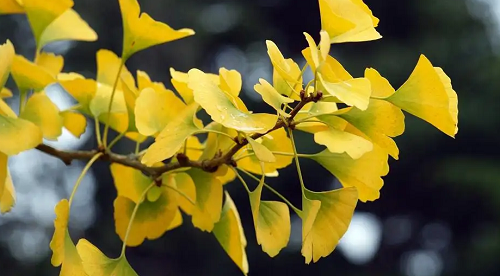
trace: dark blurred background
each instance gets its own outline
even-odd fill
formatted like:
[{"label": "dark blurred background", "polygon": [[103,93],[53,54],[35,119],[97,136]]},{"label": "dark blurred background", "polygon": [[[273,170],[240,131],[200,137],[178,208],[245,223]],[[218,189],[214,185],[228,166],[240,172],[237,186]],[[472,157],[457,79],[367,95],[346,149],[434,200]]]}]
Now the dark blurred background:
[{"label": "dark blurred background", "polygon": [[[292,236],[288,247],[272,260],[256,244],[247,194],[238,182],[226,186],[239,208],[248,241],[247,250],[251,275],[394,275],[417,276],[460,275],[500,275],[500,141],[498,137],[500,92],[500,0],[364,0],[380,20],[378,29],[384,39],[371,42],[333,45],[331,54],[340,60],[353,76],[362,76],[365,67],[375,67],[397,88],[407,79],[422,52],[449,75],[459,98],[459,133],[454,141],[424,122],[407,115],[405,134],[396,139],[401,151],[400,161],[390,160],[391,170],[385,181],[380,200],[359,205],[349,230],[334,253],[315,264],[305,265],[300,252],[300,219],[292,218]],[[302,32],[307,31],[317,39],[320,28],[318,1],[266,0],[242,1],[140,0],[143,11],[175,28],[189,27],[196,31],[196,36],[148,49],[133,56],[127,64],[129,71],[146,70],[153,80],[170,84],[169,66],[184,72],[194,67],[215,73],[222,66],[240,71],[245,79],[243,98],[251,110],[267,110],[258,95],[251,90],[260,77],[272,81],[272,68],[266,53],[265,39],[274,40],[285,55],[303,63],[300,52],[306,45]],[[51,267],[49,242],[53,232],[54,206],[62,197],[67,197],[84,163],[66,168],[61,162],[35,151],[29,151],[11,159],[10,166],[19,200],[12,212],[0,217],[0,275],[58,275],[60,269]],[[162,238],[127,250],[127,257],[139,275],[242,275],[211,234],[201,232],[192,226],[188,217],[183,226],[165,234]],[[114,230],[113,201],[116,195],[107,163],[100,163],[93,167],[77,194],[71,215],[70,231],[74,239],[85,237],[98,246],[110,257],[118,256],[121,243]],[[64,42],[51,44],[46,50],[65,55],[65,71],[77,71],[89,77],[95,76],[95,52],[102,47],[121,54],[122,30],[118,1],[79,0],[74,7],[100,36],[95,43]],[[13,40],[17,52],[32,58],[35,47],[25,15],[0,16],[0,41]],[[303,161],[306,185],[315,190],[330,189],[337,185],[332,177],[316,163]],[[292,166],[281,172],[281,177],[270,182],[300,206],[299,181]],[[89,125],[87,133],[78,141],[66,133],[53,145],[60,148],[95,148],[93,126]],[[299,150],[310,152],[316,150],[309,135],[298,135]],[[54,90],[50,94],[61,108],[72,105],[70,98]],[[125,154],[132,150],[132,143],[123,140],[116,149]],[[15,97],[8,102],[17,105]]]}]

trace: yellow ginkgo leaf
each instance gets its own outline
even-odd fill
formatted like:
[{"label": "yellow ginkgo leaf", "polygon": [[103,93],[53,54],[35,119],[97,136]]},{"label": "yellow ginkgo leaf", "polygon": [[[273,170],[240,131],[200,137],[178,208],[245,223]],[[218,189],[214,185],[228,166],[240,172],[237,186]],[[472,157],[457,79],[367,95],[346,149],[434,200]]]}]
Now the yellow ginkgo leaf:
[{"label": "yellow ginkgo leaf", "polygon": [[71,8],[74,4],[72,0],[56,0],[51,2],[51,5],[47,5],[46,1],[40,0],[23,0],[17,2],[21,3],[25,11],[32,29],[35,40],[37,43],[37,49],[41,49],[44,45],[40,43],[42,35],[48,26],[61,15],[66,11]]},{"label": "yellow ginkgo leaf", "polygon": [[378,24],[378,19],[372,15],[372,13],[368,7],[364,4],[362,0],[319,0],[320,13],[322,29],[324,30],[329,34],[331,43],[352,42],[357,42],[375,40],[381,38],[381,36],[375,29]]},{"label": "yellow ginkgo leaf", "polygon": [[285,62],[288,66],[289,70],[289,75],[291,75],[294,80],[293,82],[288,81],[280,75],[278,71],[273,67],[273,85],[276,90],[281,94],[286,96],[294,100],[300,100],[300,92],[303,87],[302,81],[303,81],[301,69],[299,68],[298,64],[291,59],[286,59]]},{"label": "yellow ginkgo leaf", "polygon": [[84,239],[80,239],[77,244],[76,248],[82,260],[82,264],[86,274],[89,276],[112,276],[116,275],[125,276],[136,276],[138,275],[133,269],[128,262],[124,254],[118,258],[114,259],[110,259],[95,246],[88,241]]},{"label": "yellow ginkgo leaf", "polygon": [[209,79],[211,78],[198,69],[192,69],[188,72],[189,76],[189,86],[193,91],[195,101],[203,107],[213,120],[229,128],[232,128],[242,132],[251,133],[255,132],[260,133],[264,133],[271,129],[275,124],[277,120],[277,116],[263,113],[250,114],[238,109],[234,104],[218,86]]},{"label": "yellow ginkgo leaf", "polygon": [[[23,151],[31,149],[42,143],[43,137],[40,128],[31,122],[26,120],[8,116],[9,115],[2,115],[0,111],[0,134],[0,152],[1,152],[10,156],[15,155]],[[1,104],[4,101],[0,101]]]},{"label": "yellow ginkgo leaf", "polygon": [[[293,150],[291,142],[287,135],[285,130],[282,128],[272,132],[261,138],[262,139],[261,144],[262,145],[272,152],[272,151],[281,152],[285,152],[289,153],[294,151]],[[247,146],[237,153],[236,157],[241,156],[248,156],[237,161],[237,165],[241,168],[253,173],[257,174],[261,174],[262,172],[260,161],[257,157],[249,152]],[[270,163],[266,163],[265,168],[265,173],[275,173],[277,169],[280,169],[288,166],[292,162],[293,158],[292,156],[279,155],[275,155],[276,162]]]},{"label": "yellow ginkgo leaf", "polygon": [[198,169],[190,169],[187,173],[189,174],[195,184],[196,190],[196,205],[192,212],[192,221],[193,225],[203,231],[211,232],[216,222],[218,222],[221,216],[222,198],[223,191],[221,182],[216,177],[211,174]]},{"label": "yellow ginkgo leaf", "polygon": [[[192,89],[188,87],[188,73],[177,71],[172,68],[170,68],[171,78],[172,76],[171,82],[172,84],[183,99],[186,104],[191,104],[194,100],[193,93]],[[213,74],[206,73],[208,77],[209,76],[213,82],[219,85],[220,77],[220,76]]]},{"label": "yellow ginkgo leaf", "polygon": [[111,171],[115,186],[117,190],[117,195],[130,199],[133,203],[140,203],[140,199],[141,195],[146,188],[152,183],[152,180],[144,175],[141,171],[120,164],[114,163],[110,165],[110,171]]},{"label": "yellow ginkgo leaf", "polygon": [[52,83],[56,80],[54,76],[48,70],[41,66],[31,62],[24,57],[19,55],[16,55],[12,64],[11,73],[14,80],[20,91],[31,89],[38,91],[44,89],[48,85]]},{"label": "yellow ginkgo leaf", "polygon": [[311,229],[303,234],[302,254],[305,258],[305,263],[316,262],[322,257],[328,256],[335,248],[340,240],[347,230],[353,215],[358,199],[358,194],[356,188],[353,187],[324,192],[314,192],[307,190],[304,191],[306,197],[312,200],[321,202],[320,207],[315,216]]},{"label": "yellow ginkgo leaf", "polygon": [[[192,201],[196,203],[196,188],[195,184],[189,174],[185,173],[178,173],[174,175],[178,191],[179,190]],[[179,207],[187,214],[192,214],[193,210],[195,207],[190,201],[183,196],[179,195],[178,194],[177,199]]]},{"label": "yellow ginkgo leaf", "polygon": [[19,4],[18,0],[2,0],[2,4],[0,6],[0,14],[15,14],[24,13],[24,11],[23,7]]},{"label": "yellow ginkgo leaf", "polygon": [[323,30],[320,33],[320,45],[319,49],[314,40],[308,33],[304,32],[304,34],[308,43],[309,47],[304,50],[304,56],[310,57],[310,59],[306,59],[314,74],[317,70],[321,68],[326,60],[329,54],[330,48],[330,43],[328,33]]},{"label": "yellow ginkgo leaf", "polygon": [[0,84],[1,94],[0,98],[4,98],[4,92],[3,88],[6,82],[9,75],[15,54],[15,50],[13,44],[9,41],[11,40],[7,40],[6,42],[0,45]]},{"label": "yellow ginkgo leaf", "polygon": [[87,114],[91,114],[89,107],[92,99],[94,98],[97,85],[95,80],[91,79],[86,79],[82,76],[76,73],[62,73],[57,76],[58,82],[66,92],[72,96],[79,104],[79,110]]},{"label": "yellow ginkgo leaf", "polygon": [[238,71],[234,70],[228,70],[225,68],[220,68],[219,73],[220,78],[220,82],[219,87],[224,91],[228,92],[233,96],[237,98],[241,90],[242,84],[241,74]]},{"label": "yellow ginkgo leaf", "polygon": [[286,61],[292,59],[285,59],[281,52],[277,46],[273,41],[267,40],[266,39],[266,43],[269,57],[274,68],[281,76],[283,78],[287,81],[294,84],[298,83],[298,76],[292,73],[295,71],[291,68],[290,63]]},{"label": "yellow ginkgo leaf", "polygon": [[19,117],[32,122],[40,128],[45,139],[56,140],[62,134],[63,122],[64,124],[63,118],[60,114],[60,110],[58,108],[43,91],[35,94],[29,98],[27,102],[25,107],[21,113]]},{"label": "yellow ginkgo leaf", "polygon": [[183,221],[183,219],[181,211],[178,209],[177,208],[174,218],[167,229],[167,231],[169,231],[178,227],[182,225]]},{"label": "yellow ginkgo leaf", "polygon": [[156,21],[146,13],[140,13],[140,7],[137,0],[119,0],[122,17],[124,33],[123,48],[122,58],[126,60],[133,54],[139,51],[150,47],[156,45],[180,39],[194,34],[194,30],[185,28],[176,31],[166,24]]},{"label": "yellow ginkgo leaf", "polygon": [[261,201],[261,195],[264,182],[262,180],[256,189],[249,194],[251,208],[256,234],[257,243],[262,246],[262,250],[267,253],[270,257],[274,257],[288,244],[291,231],[290,216],[288,207],[285,203],[276,201]]},{"label": "yellow ginkgo leaf", "polygon": [[16,196],[15,191],[9,171],[8,166],[8,156],[0,152],[0,213],[4,214],[5,213],[10,211],[15,204],[16,200]]},{"label": "yellow ginkgo leaf", "polygon": [[[173,190],[162,186],[162,192],[159,198],[152,202],[146,199],[141,202],[136,203],[130,199],[123,196],[118,196],[114,202],[114,215],[116,232],[123,241],[134,209],[136,204],[140,204],[133,220],[128,238],[126,242],[127,246],[139,246],[146,238],[150,240],[156,239],[162,236],[168,229],[176,214],[177,209],[177,196]],[[173,180],[163,184],[175,187],[175,182]]]},{"label": "yellow ginkgo leaf", "polygon": [[163,130],[168,123],[174,120],[185,107],[185,105],[171,90],[158,88],[147,87],[142,90],[136,101],[135,108],[135,124],[140,134],[147,136],[152,136]]},{"label": "yellow ginkgo leaf", "polygon": [[56,77],[61,71],[64,65],[64,59],[62,56],[53,54],[54,53],[41,52],[36,58],[35,63],[40,66],[44,68],[54,77]]},{"label": "yellow ginkgo leaf", "polygon": [[329,128],[328,130],[316,132],[314,135],[314,139],[316,143],[327,146],[328,150],[333,153],[347,153],[351,158],[356,159],[360,158],[364,154],[372,150],[374,145],[369,141],[361,137],[348,132],[347,132],[333,128]]},{"label": "yellow ginkgo leaf", "polygon": [[1,88],[0,89],[0,99],[7,98],[9,98],[13,96],[12,91],[9,89],[5,87]]},{"label": "yellow ginkgo leaf", "polygon": [[62,265],[60,276],[69,276],[73,275],[80,276],[87,276],[83,269],[82,262],[73,242],[72,241],[68,231],[68,224],[70,208],[68,200],[62,199],[55,207],[56,218],[54,221],[55,232],[50,243],[50,247],[53,253],[51,260],[51,264],[56,267]]},{"label": "yellow ginkgo leaf", "polygon": [[[235,129],[228,128],[216,122],[212,122],[206,126],[205,130],[209,131],[208,136],[204,143],[205,147],[202,154],[200,158],[201,160],[213,158],[219,151],[225,152],[235,145],[235,141],[229,137],[238,137],[238,133]],[[224,133],[228,135],[222,135],[219,133]],[[215,132],[209,132],[213,130]]]},{"label": "yellow ginkgo leaf", "polygon": [[[109,105],[115,84],[118,72],[120,69],[120,77],[131,74],[121,66],[123,61],[112,52],[108,50],[101,49],[96,53],[98,71],[97,78],[97,86],[95,94],[93,98],[90,102],[90,110],[92,114],[97,117],[108,112]],[[111,106],[110,113],[127,113],[127,109],[126,104],[121,87],[121,82],[118,82],[114,93],[113,102]]]},{"label": "yellow ginkgo leaf", "polygon": [[290,98],[282,96],[273,86],[263,79],[259,79],[259,84],[254,85],[254,90],[262,96],[263,100],[277,111],[281,115],[285,117],[289,117],[289,114],[282,110],[281,107],[283,104],[292,103],[294,100]]},{"label": "yellow ginkgo leaf", "polygon": [[247,136],[246,140],[247,139],[255,155],[260,161],[270,163],[276,162],[276,158],[275,157],[270,150],[260,143]]},{"label": "yellow ginkgo leaf", "polygon": [[40,37],[38,44],[39,49],[44,46],[52,42],[63,40],[90,41],[96,41],[98,37],[95,31],[90,27],[86,21],[82,19],[76,11],[72,9],[68,9],[49,24],[45,29]]},{"label": "yellow ginkgo leaf", "polygon": [[370,103],[368,107],[364,112],[356,108],[352,108],[347,112],[338,116],[344,119],[368,137],[372,142],[377,144],[389,153],[393,158],[398,159],[399,150],[394,141],[390,137],[395,137],[401,135],[404,131],[405,127],[404,120],[404,114],[399,108],[387,101],[375,99],[370,99]]},{"label": "yellow ginkgo leaf", "polygon": [[142,163],[150,166],[158,162],[160,162],[171,157],[183,146],[184,142],[188,137],[202,131],[194,124],[195,115],[199,107],[195,102],[185,108],[171,121],[166,126],[157,137],[154,143],[150,146],[141,160]]},{"label": "yellow ginkgo leaf", "polygon": [[216,223],[213,229],[213,233],[223,248],[233,261],[246,276],[248,273],[249,267],[246,252],[245,250],[247,243],[239,215],[235,205],[228,192],[225,192],[226,198],[222,211],[220,220]]},{"label": "yellow ginkgo leaf", "polygon": [[327,93],[338,98],[342,102],[350,106],[355,106],[361,110],[365,110],[368,106],[371,93],[371,88],[369,79],[363,78],[356,78],[340,82],[330,82],[323,78],[322,74],[318,74],[318,79],[321,84],[325,89]]},{"label": "yellow ginkgo leaf", "polygon": [[60,112],[60,115],[63,119],[63,124],[66,129],[73,135],[78,138],[80,138],[83,133],[85,133],[86,128],[87,124],[87,121],[84,115],[71,111],[62,111],[64,112]]},{"label": "yellow ginkgo leaf", "polygon": [[365,70],[365,78],[366,78],[370,81],[372,90],[372,97],[381,98],[386,98],[394,94],[395,92],[394,88],[392,86],[386,78],[382,77],[378,71],[373,68],[368,68],[366,69]]},{"label": "yellow ginkgo leaf", "polygon": [[222,165],[218,167],[218,169],[214,174],[219,181],[220,181],[222,185],[225,185],[233,181],[236,177],[236,173],[227,165]]},{"label": "yellow ginkgo leaf", "polygon": [[375,144],[372,151],[366,153],[358,159],[353,159],[345,153],[340,154],[330,152],[328,149],[309,157],[324,167],[337,178],[344,187],[356,187],[359,194],[359,200],[364,202],[369,201],[373,201],[379,198],[381,189],[383,185],[383,181],[381,177],[387,175],[389,170],[387,153]]},{"label": "yellow ginkgo leaf", "polygon": [[434,67],[428,59],[422,54],[414,70],[409,78],[394,94],[387,98],[387,100],[404,110],[428,122],[449,136],[454,137],[458,130],[458,100],[456,92],[452,89],[451,80],[440,67]]},{"label": "yellow ginkgo leaf", "polygon": [[190,160],[199,160],[202,155],[204,148],[204,146],[196,136],[190,136],[186,141],[186,154]]}]

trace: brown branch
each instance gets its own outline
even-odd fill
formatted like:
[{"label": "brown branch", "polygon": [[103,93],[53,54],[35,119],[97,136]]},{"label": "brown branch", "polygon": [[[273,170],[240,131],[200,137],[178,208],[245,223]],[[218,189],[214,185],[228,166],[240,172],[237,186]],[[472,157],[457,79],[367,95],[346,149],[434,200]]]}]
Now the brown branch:
[{"label": "brown branch", "polygon": [[[186,155],[181,153],[177,154],[177,162],[172,162],[159,167],[149,167],[141,163],[136,157],[118,154],[110,152],[97,150],[81,151],[64,151],[58,150],[50,146],[43,144],[38,145],[35,149],[57,158],[64,162],[66,165],[70,165],[73,160],[88,160],[100,152],[104,153],[99,159],[119,164],[139,170],[148,175],[156,179],[164,173],[177,169],[185,167],[198,168],[208,172],[215,172],[219,166],[224,164],[233,165],[235,164],[233,157],[239,150],[248,144],[248,139],[243,139],[234,146],[225,154],[218,154],[211,159],[200,161],[194,161],[189,159]],[[251,136],[252,139],[257,139],[266,135],[271,132],[284,127],[294,127],[293,120],[298,113],[307,103],[319,100],[322,96],[320,92],[315,95],[306,96],[304,90],[301,93],[301,100],[293,109],[289,114],[290,116],[285,119],[280,118],[272,129],[262,134],[256,133]]]}]

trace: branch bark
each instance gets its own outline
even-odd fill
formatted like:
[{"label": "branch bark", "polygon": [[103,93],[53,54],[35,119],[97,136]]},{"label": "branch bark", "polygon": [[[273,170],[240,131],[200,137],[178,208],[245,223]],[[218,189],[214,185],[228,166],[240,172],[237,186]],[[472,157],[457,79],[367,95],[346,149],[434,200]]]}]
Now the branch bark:
[{"label": "branch bark", "polygon": [[[198,168],[208,172],[215,172],[219,166],[224,164],[235,165],[233,157],[239,150],[248,144],[248,140],[244,139],[232,147],[229,151],[222,155],[215,156],[214,158],[200,161],[191,160],[185,155],[181,153],[177,155],[177,162],[172,162],[159,167],[149,167],[143,164],[134,156],[123,155],[105,151],[102,151],[103,155],[99,159],[126,166],[137,169],[150,176],[156,179],[166,172],[181,168]],[[101,151],[97,150],[81,151],[65,151],[59,150],[45,144],[39,144],[36,149],[59,159],[67,165],[71,164],[73,160],[88,160]],[[293,109],[289,114],[290,116],[285,119],[280,118],[272,129],[263,134],[256,133],[251,136],[252,139],[257,139],[266,135],[271,132],[284,127],[294,127],[293,120],[298,113],[307,103],[319,100],[322,96],[320,92],[315,95],[306,96],[304,90],[301,93],[301,100]]]}]

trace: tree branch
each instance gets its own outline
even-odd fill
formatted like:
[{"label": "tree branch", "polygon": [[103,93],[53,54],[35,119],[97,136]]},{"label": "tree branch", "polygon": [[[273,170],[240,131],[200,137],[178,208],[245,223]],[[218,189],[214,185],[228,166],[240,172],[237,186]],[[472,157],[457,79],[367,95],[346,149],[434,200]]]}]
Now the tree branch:
[{"label": "tree branch", "polygon": [[[59,150],[45,144],[38,145],[36,149],[61,160],[67,165],[71,164],[73,160],[88,160],[100,152],[104,153],[98,160],[104,160],[112,163],[116,163],[139,170],[148,175],[156,179],[164,173],[181,168],[198,168],[208,172],[215,172],[219,166],[224,164],[235,165],[233,157],[239,150],[248,144],[248,140],[244,139],[235,145],[227,153],[216,155],[214,158],[200,161],[190,160],[185,154],[181,153],[177,154],[177,162],[172,162],[159,167],[149,167],[143,164],[134,156],[123,155],[105,151],[94,150],[84,151],[65,151]],[[320,100],[322,96],[321,91],[314,95],[306,96],[304,90],[301,93],[301,100],[289,114],[290,116],[284,119],[279,118],[274,127],[265,133],[261,134],[256,133],[251,136],[252,139],[257,139],[266,135],[271,132],[284,127],[294,127],[293,120],[298,113],[307,103]]]}]

